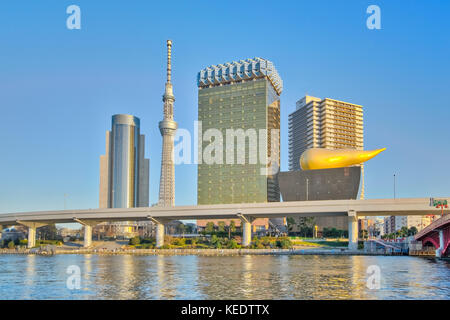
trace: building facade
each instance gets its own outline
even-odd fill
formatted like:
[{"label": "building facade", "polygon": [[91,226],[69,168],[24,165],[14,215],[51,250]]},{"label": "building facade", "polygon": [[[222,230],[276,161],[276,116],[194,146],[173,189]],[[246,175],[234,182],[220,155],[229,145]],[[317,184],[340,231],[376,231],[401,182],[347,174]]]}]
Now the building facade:
[{"label": "building facade", "polygon": [[[296,102],[296,110],[289,115],[289,170],[301,170],[299,161],[302,153],[306,150],[310,148],[341,149],[348,149],[363,150],[364,146],[363,139],[363,106],[327,98],[323,99],[310,96],[306,96]],[[360,194],[360,198],[364,199],[364,166],[361,164],[361,174],[362,178]]]},{"label": "building facade", "polygon": [[384,218],[385,234],[389,234],[394,233],[400,230],[404,227],[408,228],[415,227],[419,232],[434,221],[432,216],[390,216]]},{"label": "building facade", "polygon": [[363,111],[362,106],[327,98],[323,99],[309,96],[305,96],[296,103],[296,110],[289,115],[289,170],[301,170],[299,161],[302,153],[309,148],[348,149],[363,150]]},{"label": "building facade", "polygon": [[[303,201],[326,200],[356,199],[359,187],[361,170],[359,166],[339,168],[312,170],[296,170],[284,172],[280,172],[278,178],[282,199],[284,201]],[[336,217],[315,217],[314,222],[318,227],[318,231],[322,231],[325,228],[335,228],[338,230],[348,230],[348,219],[345,217]],[[297,226],[299,219],[294,217]],[[295,228],[291,231],[297,231]]]},{"label": "building facade", "polygon": [[414,227],[419,231],[429,225],[432,221],[431,217],[427,216],[396,216],[395,219],[395,229],[393,232],[397,231],[404,227],[409,228]]},{"label": "building facade", "polygon": [[[198,75],[198,86],[199,154],[197,198],[199,204],[243,203],[258,202],[279,201],[280,197],[277,176],[280,160],[280,95],[282,91],[282,82],[272,62],[261,58],[255,58],[211,66],[200,71]],[[214,163],[208,162],[204,156],[214,138],[209,134],[214,131],[220,135],[224,146]],[[243,148],[238,147],[240,138],[244,139]],[[251,160],[258,154],[256,162]]]},{"label": "building facade", "polygon": [[[145,159],[144,155],[145,151],[145,136],[140,134],[140,120],[136,116],[121,114],[112,116],[112,129],[106,133],[106,154],[100,156],[100,185],[99,208],[122,208],[145,207],[149,206],[149,159]],[[135,223],[122,222],[113,224],[120,227],[124,233],[132,233],[135,228]]]},{"label": "building facade", "polygon": [[[304,151],[311,148],[340,149],[348,149],[363,150],[363,106],[327,98],[323,99],[306,95],[296,103],[296,110],[289,115],[288,122],[289,156],[288,162],[290,171],[296,171],[301,170],[300,163],[300,158]],[[349,183],[348,187],[342,185],[338,193],[328,189],[333,183],[338,184],[338,180],[333,180],[334,171],[315,174],[310,178],[317,181],[323,175],[327,184],[317,189],[320,194],[317,199],[325,200],[330,199],[355,199],[359,190],[360,198],[364,198],[364,168],[361,163],[357,178],[357,185],[355,179],[343,178]],[[320,219],[316,222],[319,229],[334,227],[340,229],[347,230],[347,220],[341,217]],[[302,186],[301,198],[302,198],[308,186]],[[304,184],[308,174],[305,170]],[[355,185],[358,191],[354,194]],[[312,194],[309,200],[314,200]],[[310,179],[308,183],[315,183]],[[326,188],[328,194],[323,193]],[[336,173],[341,172],[336,169]],[[284,173],[287,178],[288,173]],[[357,177],[352,173],[351,176]]]}]

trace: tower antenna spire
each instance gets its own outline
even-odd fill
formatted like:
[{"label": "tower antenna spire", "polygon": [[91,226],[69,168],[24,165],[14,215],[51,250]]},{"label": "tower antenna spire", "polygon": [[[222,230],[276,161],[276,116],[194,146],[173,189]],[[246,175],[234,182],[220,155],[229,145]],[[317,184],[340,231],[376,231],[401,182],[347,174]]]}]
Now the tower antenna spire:
[{"label": "tower antenna spire", "polygon": [[167,83],[171,83],[171,56],[172,40],[167,40]]}]

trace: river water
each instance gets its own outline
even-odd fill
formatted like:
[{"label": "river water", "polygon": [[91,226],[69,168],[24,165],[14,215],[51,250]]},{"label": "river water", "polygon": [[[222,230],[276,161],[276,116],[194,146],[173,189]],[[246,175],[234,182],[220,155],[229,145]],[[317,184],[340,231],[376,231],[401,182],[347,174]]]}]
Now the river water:
[{"label": "river water", "polygon": [[[450,299],[450,261],[412,257],[356,256],[180,256],[86,255],[58,255],[49,257],[32,255],[0,255],[0,295],[2,299]],[[379,270],[379,288],[373,285],[373,276],[377,275]]]}]

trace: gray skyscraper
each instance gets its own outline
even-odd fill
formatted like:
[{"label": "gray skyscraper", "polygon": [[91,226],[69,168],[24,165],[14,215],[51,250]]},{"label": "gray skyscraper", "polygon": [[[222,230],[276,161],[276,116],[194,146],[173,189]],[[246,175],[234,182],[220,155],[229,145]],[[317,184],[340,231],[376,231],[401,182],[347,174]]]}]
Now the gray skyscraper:
[{"label": "gray skyscraper", "polygon": [[145,136],[140,134],[140,119],[131,115],[120,114],[112,116],[112,130],[106,132],[106,154],[100,157],[100,191],[99,204],[100,208],[121,208],[144,207],[149,206],[149,159],[144,159],[145,143]]},{"label": "gray skyscraper", "polygon": [[159,200],[158,204],[161,206],[173,206],[175,199],[175,185],[174,162],[174,137],[177,128],[177,124],[173,119],[173,104],[175,100],[172,87],[171,78],[171,51],[172,41],[167,39],[167,81],[165,85],[165,92],[163,96],[164,108],[163,112],[164,116],[163,120],[159,122],[159,127],[163,140],[161,162],[160,191],[159,189]]}]

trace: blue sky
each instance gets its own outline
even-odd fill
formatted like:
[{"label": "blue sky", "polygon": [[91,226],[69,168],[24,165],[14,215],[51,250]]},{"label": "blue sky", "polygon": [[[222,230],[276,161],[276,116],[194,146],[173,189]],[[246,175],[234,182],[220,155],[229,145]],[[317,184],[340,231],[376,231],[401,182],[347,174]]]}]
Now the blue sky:
[{"label": "blue sky", "polygon": [[[175,97],[175,119],[181,127],[192,131],[197,115],[196,72],[209,65],[259,56],[273,61],[284,82],[281,105],[282,170],[287,170],[287,117],[295,108],[295,102],[306,94],[343,100],[364,106],[365,149],[387,147],[387,151],[366,164],[366,198],[393,197],[393,174],[397,174],[397,197],[449,196],[450,192],[450,103],[449,94],[450,52],[450,3],[446,1],[131,1],[27,1],[3,1],[0,5],[0,212],[64,209],[64,194],[68,194],[66,209],[94,208],[98,206],[99,157],[105,151],[105,131],[110,129],[112,114],[127,113],[141,117],[141,132],[147,136],[146,157],[150,157],[150,203],[157,202],[160,165],[161,139],[157,124],[162,118],[162,98],[165,78],[165,39],[173,39],[173,80]],[[196,204],[196,165],[176,166],[176,205]],[[381,9],[381,30],[366,29],[366,7],[376,3]],[[68,30],[66,9],[71,3],[81,7],[81,30]]]}]

